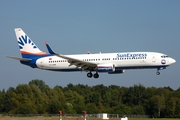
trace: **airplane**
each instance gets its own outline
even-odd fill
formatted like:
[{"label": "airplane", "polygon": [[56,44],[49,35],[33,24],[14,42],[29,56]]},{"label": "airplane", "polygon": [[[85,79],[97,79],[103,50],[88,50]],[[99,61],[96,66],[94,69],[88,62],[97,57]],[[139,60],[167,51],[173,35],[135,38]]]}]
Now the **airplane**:
[{"label": "airplane", "polygon": [[7,57],[12,59],[19,60],[21,64],[29,66],[33,68],[38,68],[43,70],[58,71],[64,72],[81,71],[86,71],[87,73],[87,77],[89,78],[93,78],[91,77],[97,78],[99,77],[99,73],[104,72],[110,74],[120,74],[125,72],[125,70],[136,69],[157,69],[156,75],[160,75],[159,69],[160,70],[162,70],[176,62],[176,60],[170,57],[165,54],[156,52],[124,52],[108,53],[88,54],[83,54],[65,55],[59,54],[53,51],[47,42],[45,43],[47,48],[48,52],[44,52],[40,50],[28,36],[21,28],[15,28],[15,32],[20,51],[22,58],[18,57],[8,56]]}]

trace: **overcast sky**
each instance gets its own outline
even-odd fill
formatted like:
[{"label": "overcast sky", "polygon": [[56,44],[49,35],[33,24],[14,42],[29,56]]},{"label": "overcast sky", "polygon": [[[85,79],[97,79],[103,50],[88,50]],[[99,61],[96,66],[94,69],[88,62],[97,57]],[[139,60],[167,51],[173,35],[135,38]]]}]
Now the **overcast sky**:
[{"label": "overcast sky", "polygon": [[[174,89],[178,89],[180,86],[180,74],[179,70],[180,52],[180,0],[160,0],[156,1],[144,0],[78,0],[55,0],[51,1],[37,0],[26,1],[22,0],[0,0],[0,42],[1,40],[0,49],[1,47],[0,54],[0,90],[5,89],[7,90],[10,87],[15,87],[20,84],[27,84],[33,79],[39,79],[44,81],[48,85],[53,88],[55,85],[65,86],[70,83],[75,84],[82,84],[92,86],[100,84],[109,85],[116,85],[128,87],[137,84],[141,84],[147,87],[160,87],[169,86]],[[6,55],[21,57],[15,35],[14,29],[18,27],[22,28],[34,42],[42,51],[47,51],[44,42],[48,42],[55,51],[61,54],[76,54],[85,53],[88,49],[91,53],[106,52],[122,52],[126,51],[130,52],[135,51],[151,51],[164,53],[178,61],[175,64],[161,71],[161,75],[157,76],[156,73],[156,69],[144,70],[127,70],[124,74],[114,75],[110,75],[105,73],[101,73],[98,79],[91,79],[86,77],[86,72],[72,72],[68,73],[60,72],[54,72],[37,69],[33,69],[27,66],[21,65],[18,61],[6,58]]]}]

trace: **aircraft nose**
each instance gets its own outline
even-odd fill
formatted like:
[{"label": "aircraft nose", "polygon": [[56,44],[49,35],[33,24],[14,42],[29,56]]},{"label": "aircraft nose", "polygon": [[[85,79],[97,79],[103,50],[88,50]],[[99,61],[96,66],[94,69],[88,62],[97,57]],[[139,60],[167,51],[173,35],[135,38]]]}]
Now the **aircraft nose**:
[{"label": "aircraft nose", "polygon": [[177,61],[175,59],[171,58],[170,62],[172,63],[170,64],[173,64]]}]

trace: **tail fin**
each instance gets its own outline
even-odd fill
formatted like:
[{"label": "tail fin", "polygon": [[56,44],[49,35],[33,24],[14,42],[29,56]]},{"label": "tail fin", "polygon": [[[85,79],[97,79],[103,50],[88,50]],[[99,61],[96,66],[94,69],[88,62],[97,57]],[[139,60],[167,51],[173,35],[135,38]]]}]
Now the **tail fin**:
[{"label": "tail fin", "polygon": [[15,32],[17,39],[20,50],[20,52],[23,58],[30,58],[34,56],[43,56],[47,54],[47,53],[41,51],[33,42],[21,28],[15,28]]}]

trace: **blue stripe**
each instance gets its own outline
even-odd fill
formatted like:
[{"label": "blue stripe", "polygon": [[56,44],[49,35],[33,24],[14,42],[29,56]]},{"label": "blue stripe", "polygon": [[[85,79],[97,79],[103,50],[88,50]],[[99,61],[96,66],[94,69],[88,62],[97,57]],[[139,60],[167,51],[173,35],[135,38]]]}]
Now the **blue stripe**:
[{"label": "blue stripe", "polygon": [[[167,64],[166,66],[140,66],[134,67],[136,66],[126,67],[116,67],[115,70],[124,70],[137,69],[155,69],[162,70],[162,67],[164,70],[167,66],[168,68]],[[67,72],[81,71],[83,70],[76,68],[73,69],[45,69],[47,70],[54,71]],[[100,72],[109,72],[107,71],[97,71]]]},{"label": "blue stripe", "polygon": [[44,69],[46,70],[55,71],[66,72],[70,72],[83,71],[81,69],[75,68],[73,69]]},{"label": "blue stripe", "polygon": [[38,59],[39,58],[49,56],[54,56],[51,54],[40,55],[32,54],[22,54],[22,57],[25,58],[34,58],[34,57]]},{"label": "blue stripe", "polygon": [[162,66],[136,66],[122,67],[117,67],[114,69],[122,69],[120,70],[127,69],[158,69],[163,68],[164,69],[170,65],[164,65]]}]

